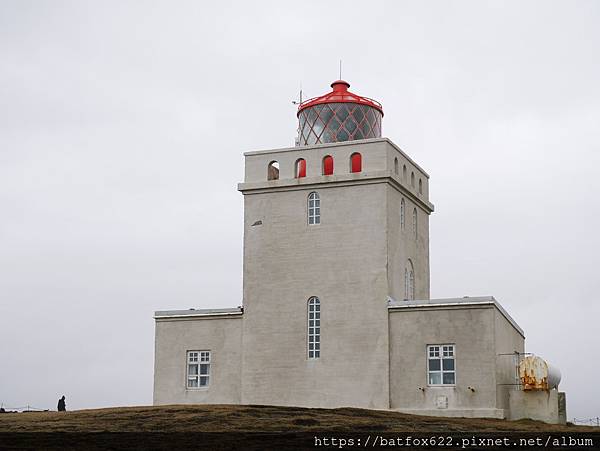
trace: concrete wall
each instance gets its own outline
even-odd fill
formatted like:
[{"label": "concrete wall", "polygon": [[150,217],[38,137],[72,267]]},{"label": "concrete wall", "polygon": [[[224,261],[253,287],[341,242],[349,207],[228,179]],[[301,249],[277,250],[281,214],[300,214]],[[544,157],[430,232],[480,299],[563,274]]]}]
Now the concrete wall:
[{"label": "concrete wall", "polygon": [[[362,153],[363,171],[371,173],[384,171],[391,176],[410,193],[416,198],[427,202],[429,197],[429,175],[397,146],[390,140],[386,138],[373,139],[278,149],[249,152],[245,153],[245,176],[244,183],[258,183],[267,181],[267,169],[270,161],[278,161],[280,168],[280,180],[290,180],[294,179],[295,162],[301,157],[307,161],[307,178],[318,176],[322,175],[322,161],[325,156],[330,155],[334,157],[334,176],[341,176],[350,174],[350,156],[355,152]],[[396,173],[395,159],[398,159],[398,172]],[[411,183],[411,176],[414,172],[415,183]],[[277,186],[278,182],[272,182],[271,186]],[[406,166],[406,176],[402,169]],[[419,191],[419,179],[421,183],[421,191]]]},{"label": "concrete wall", "polygon": [[[155,327],[155,349],[154,392],[153,401],[155,405],[185,403],[226,403],[237,404],[241,402],[241,351],[242,315],[234,317],[211,317],[183,319],[157,319]],[[187,371],[187,350],[211,350],[210,385],[206,388],[186,389]]]},{"label": "concrete wall", "polygon": [[521,388],[517,385],[513,384],[519,384],[516,367],[518,358],[515,353],[524,353],[524,338],[519,331],[515,329],[500,311],[495,310],[494,321],[496,358],[497,402],[498,407],[504,409],[508,412],[509,406],[509,392]]},{"label": "concrete wall", "polygon": [[[495,316],[495,308],[490,305],[486,306],[452,307],[422,307],[411,309],[390,309],[390,404],[392,409],[418,414],[448,416],[463,416],[504,417],[504,412],[498,408],[496,397],[496,364],[494,328]],[[456,385],[451,387],[428,386],[426,346],[432,344],[455,344]],[[437,408],[437,401],[440,396],[447,397],[448,404],[446,409]],[[474,387],[474,392],[467,388]]]},{"label": "concrete wall", "polygon": [[[244,315],[242,401],[248,403],[326,407],[353,406],[383,408],[388,406],[387,366],[388,362],[386,251],[386,183],[340,186],[331,183],[298,190],[269,191],[257,194],[245,193],[244,286]],[[321,300],[321,358],[312,360],[307,358],[307,300],[315,295]],[[307,225],[307,196],[312,191],[318,192],[321,200],[321,225]],[[258,221],[262,221],[261,225],[252,226]]]},{"label": "concrete wall", "polygon": [[[428,214],[434,207],[427,201],[428,175],[386,138],[246,153],[245,182],[238,187],[245,194],[244,283],[244,317],[242,397],[244,403],[299,405],[323,407],[350,406],[385,408],[389,407],[387,310],[386,299],[390,292],[389,277],[395,278],[394,289],[404,286],[404,266],[408,256],[414,257],[418,296],[429,296]],[[312,360],[307,359],[307,299],[317,295],[321,301],[321,358]],[[307,197],[312,190],[318,192],[321,200],[321,225],[307,225]],[[390,209],[391,192],[403,192],[407,199],[407,229],[400,234],[398,205]],[[420,243],[411,236],[413,202],[420,210],[419,232]],[[350,174],[350,157],[355,151],[362,154],[362,172]],[[307,177],[294,179],[294,164],[300,157],[307,161]],[[334,158],[334,175],[322,176],[322,159],[328,155]],[[267,181],[267,168],[271,161],[279,162],[279,180]],[[394,243],[394,257],[398,262],[389,274],[390,243]],[[414,187],[409,181],[412,171],[416,174]],[[403,179],[401,169],[405,164],[408,176]],[[399,174],[395,172],[397,158]]]},{"label": "concrete wall", "polygon": [[[398,185],[388,185],[387,192],[388,218],[388,292],[390,296],[397,300],[405,299],[405,269],[408,265],[408,259],[412,262],[415,275],[415,299],[429,299],[430,295],[429,230],[429,212],[419,204],[413,202],[403,189],[398,189]],[[414,208],[417,208],[417,237],[415,238],[413,231],[412,217]],[[401,225],[401,203],[403,198],[405,203],[405,224],[403,229]]]},{"label": "concrete wall", "polygon": [[565,408],[564,394],[554,389],[552,390],[527,391],[517,390],[511,391],[509,400],[510,406],[510,420],[531,419],[541,421],[551,424],[566,424],[566,411],[562,412]]}]

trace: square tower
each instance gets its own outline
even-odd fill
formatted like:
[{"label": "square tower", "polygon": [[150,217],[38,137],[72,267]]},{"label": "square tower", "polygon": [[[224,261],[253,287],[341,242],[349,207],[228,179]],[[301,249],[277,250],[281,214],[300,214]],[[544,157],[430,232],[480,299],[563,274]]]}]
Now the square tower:
[{"label": "square tower", "polygon": [[[389,408],[389,386],[388,299],[429,299],[429,214],[434,210],[428,199],[428,174],[387,138],[369,139],[245,153],[245,181],[238,186],[244,197],[244,308],[242,374],[242,403],[280,404],[313,406],[354,405],[377,408]],[[310,306],[318,302],[318,312]]]}]

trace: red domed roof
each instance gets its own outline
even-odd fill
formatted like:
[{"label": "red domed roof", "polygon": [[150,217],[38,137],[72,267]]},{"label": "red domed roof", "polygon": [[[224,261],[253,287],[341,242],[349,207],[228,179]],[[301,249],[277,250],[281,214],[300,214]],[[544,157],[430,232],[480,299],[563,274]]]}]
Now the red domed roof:
[{"label": "red domed roof", "polygon": [[335,103],[353,103],[370,106],[380,111],[383,117],[383,111],[381,103],[369,98],[360,96],[349,91],[350,84],[343,80],[336,80],[331,85],[333,91],[322,96],[306,100],[299,105],[297,115],[304,109],[320,104]]}]

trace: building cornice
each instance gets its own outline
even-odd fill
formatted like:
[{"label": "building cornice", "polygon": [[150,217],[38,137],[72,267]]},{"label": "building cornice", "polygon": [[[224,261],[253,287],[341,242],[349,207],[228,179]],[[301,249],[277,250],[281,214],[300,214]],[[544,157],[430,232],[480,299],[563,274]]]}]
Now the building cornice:
[{"label": "building cornice", "polygon": [[318,176],[268,181],[239,183],[237,189],[245,195],[250,194],[261,194],[271,192],[294,191],[299,190],[314,189],[326,187],[339,187],[355,185],[362,185],[384,183],[388,183],[419,206],[429,214],[434,211],[434,205],[428,201],[419,197],[406,188],[400,181],[400,179],[392,173],[392,171],[385,170],[383,171],[375,171],[367,173],[354,173],[323,176]]}]

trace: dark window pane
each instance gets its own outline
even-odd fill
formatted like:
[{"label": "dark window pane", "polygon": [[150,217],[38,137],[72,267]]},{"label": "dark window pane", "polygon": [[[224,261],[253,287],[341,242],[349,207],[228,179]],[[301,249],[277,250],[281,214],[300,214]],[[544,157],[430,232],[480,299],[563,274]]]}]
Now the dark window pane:
[{"label": "dark window pane", "polygon": [[357,130],[353,136],[353,139],[364,139],[364,137],[362,132],[359,128],[359,130]]},{"label": "dark window pane", "polygon": [[439,373],[430,373],[429,376],[429,384],[431,385],[440,384],[441,382],[441,374]]},{"label": "dark window pane", "polygon": [[344,141],[348,141],[349,137],[349,134],[343,129],[337,132],[337,141],[339,142]]},{"label": "dark window pane", "polygon": [[313,131],[317,137],[321,137],[320,136],[324,128],[324,125],[321,119],[317,118],[314,123],[313,126]]},{"label": "dark window pane", "polygon": [[321,137],[321,140],[323,143],[332,142],[333,135],[329,129],[330,128],[326,128],[323,133]]},{"label": "dark window pane", "polygon": [[429,362],[429,370],[432,371],[438,371],[441,369],[440,366],[440,360],[438,359],[430,359]]},{"label": "dark window pane", "polygon": [[335,137],[335,132],[339,129],[340,125],[340,121],[334,117],[330,120],[328,125],[328,129],[334,132],[334,135]]},{"label": "dark window pane", "polygon": [[320,118],[322,119],[326,125],[333,116],[333,112],[329,106],[325,105],[322,110],[320,114]]},{"label": "dark window pane", "polygon": [[374,124],[376,120],[374,110],[370,108],[369,109],[367,113],[367,116],[369,123],[373,125]]},{"label": "dark window pane", "polygon": [[446,384],[454,384],[455,382],[455,374],[453,373],[444,373],[443,376],[443,383]]},{"label": "dark window pane", "polygon": [[363,120],[364,116],[364,111],[365,107],[361,105],[358,105],[354,110],[353,114],[352,114],[354,118],[355,118],[357,123],[359,123]]},{"label": "dark window pane", "polygon": [[347,108],[346,105],[342,104],[335,109],[336,115],[339,121],[342,122],[346,119],[349,113]]},{"label": "dark window pane", "polygon": [[367,121],[365,119],[361,125],[361,130],[365,138],[367,138],[371,137],[370,134],[371,128]]},{"label": "dark window pane", "polygon": [[448,370],[454,371],[454,359],[443,359],[443,370],[449,371]]},{"label": "dark window pane", "polygon": [[344,124],[345,129],[351,134],[355,131],[357,127],[357,123],[354,120],[352,116],[350,116],[346,121]]}]

